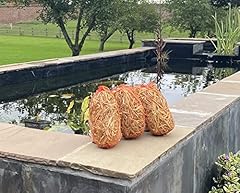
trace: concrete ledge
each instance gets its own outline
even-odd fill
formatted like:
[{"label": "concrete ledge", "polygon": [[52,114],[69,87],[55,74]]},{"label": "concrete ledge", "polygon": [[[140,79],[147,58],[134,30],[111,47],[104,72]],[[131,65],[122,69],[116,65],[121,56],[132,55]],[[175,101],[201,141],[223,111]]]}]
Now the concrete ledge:
[{"label": "concrete ledge", "polygon": [[[83,193],[93,193],[97,192],[120,193],[198,193],[207,192],[211,182],[211,175],[216,157],[223,153],[237,152],[240,148],[240,73],[237,73],[185,99],[171,107],[176,123],[176,129],[166,137],[153,137],[147,133],[137,140],[128,141],[123,140],[114,149],[106,150],[99,149],[85,137],[39,131],[19,127],[5,124],[0,125],[0,174],[0,192],[8,193],[29,192],[34,193],[40,192]],[[9,183],[13,179],[16,183],[11,187]],[[39,183],[40,178],[43,182]]]}]

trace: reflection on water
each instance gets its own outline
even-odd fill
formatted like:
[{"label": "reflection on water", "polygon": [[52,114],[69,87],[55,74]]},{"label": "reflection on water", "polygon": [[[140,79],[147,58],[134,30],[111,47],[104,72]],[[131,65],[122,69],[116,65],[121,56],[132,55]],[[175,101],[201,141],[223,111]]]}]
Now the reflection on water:
[{"label": "reflection on water", "polygon": [[[98,85],[105,85],[109,87],[114,87],[119,84],[126,83],[131,85],[147,83],[151,81],[155,81],[157,77],[155,73],[147,73],[140,70],[130,72],[104,79],[87,83],[83,83],[69,87],[56,90],[28,97],[15,101],[0,104],[0,122],[10,122],[18,124],[21,124],[21,120],[34,118],[38,115],[42,119],[51,121],[53,129],[71,133],[72,131],[67,124],[67,116],[66,111],[71,101],[74,100],[75,104],[74,109],[76,113],[80,114],[82,100],[97,89]],[[174,74],[165,74],[160,86],[163,93],[167,99],[169,104],[175,103],[182,98],[190,94],[201,90],[205,87],[235,72],[235,69],[213,69],[215,70],[204,69],[200,75]]]}]

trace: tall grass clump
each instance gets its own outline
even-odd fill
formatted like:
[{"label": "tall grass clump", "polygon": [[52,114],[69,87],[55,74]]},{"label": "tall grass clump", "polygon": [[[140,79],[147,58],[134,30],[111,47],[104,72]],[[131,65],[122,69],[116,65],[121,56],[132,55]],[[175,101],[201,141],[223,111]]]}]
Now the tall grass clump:
[{"label": "tall grass clump", "polygon": [[229,5],[229,9],[224,19],[220,20],[215,12],[215,16],[213,16],[213,18],[215,22],[215,33],[217,41],[217,45],[212,39],[211,41],[214,46],[216,50],[216,53],[222,55],[234,55],[237,44],[240,39],[240,10],[237,8],[233,8]]}]

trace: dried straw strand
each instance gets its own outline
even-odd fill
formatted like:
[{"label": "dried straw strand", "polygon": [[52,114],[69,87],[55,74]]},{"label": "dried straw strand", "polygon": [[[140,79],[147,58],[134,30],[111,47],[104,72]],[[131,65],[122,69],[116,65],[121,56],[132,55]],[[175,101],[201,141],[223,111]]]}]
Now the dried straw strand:
[{"label": "dried straw strand", "polygon": [[121,139],[122,136],[121,131],[121,123],[118,104],[113,94],[107,87],[100,87],[100,90],[99,90],[95,93],[91,99],[89,111],[90,111],[90,127],[93,140],[93,141],[98,147],[103,148],[107,148],[105,149],[111,148],[118,144]]},{"label": "dried straw strand", "polygon": [[133,139],[137,138],[143,134],[144,133],[145,125],[145,112],[142,104],[140,100],[137,95],[133,92],[133,88],[129,86],[125,85],[120,85],[120,86],[116,88],[113,92],[116,99],[118,103],[120,109],[121,121],[121,130],[123,135],[125,139]]},{"label": "dried straw strand", "polygon": [[145,109],[146,119],[147,128],[150,130],[153,135],[160,136],[165,135],[172,131],[173,130],[175,126],[174,121],[166,100],[157,87],[155,83],[150,83],[150,84],[143,86],[136,86],[134,90],[139,96],[143,105],[144,109]]}]

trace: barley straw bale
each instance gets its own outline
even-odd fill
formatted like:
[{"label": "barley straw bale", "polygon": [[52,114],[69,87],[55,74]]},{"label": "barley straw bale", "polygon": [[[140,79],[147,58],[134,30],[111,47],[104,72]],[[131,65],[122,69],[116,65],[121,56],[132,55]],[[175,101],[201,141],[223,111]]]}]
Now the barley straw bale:
[{"label": "barley straw bale", "polygon": [[121,130],[123,135],[125,139],[134,139],[139,137],[144,133],[145,125],[145,112],[142,104],[137,94],[133,91],[133,87],[125,85],[121,85],[114,89],[113,92],[115,97],[118,103],[120,109],[121,121]]},{"label": "barley straw bale", "polygon": [[157,86],[154,82],[148,83],[150,84],[136,86],[134,90],[138,94],[141,101],[145,110],[146,118],[146,123],[147,127],[153,135],[160,136],[165,135],[172,131],[173,130],[175,126],[173,118],[168,106],[167,102],[165,98],[157,87]]},{"label": "barley straw bale", "polygon": [[121,122],[118,104],[113,94],[110,90],[110,89],[104,86],[100,86],[96,92],[92,97],[90,103],[89,111],[90,113],[90,121],[89,121],[91,133],[93,141],[99,148],[103,148],[106,149],[111,148],[118,144],[122,137],[121,128]]}]

